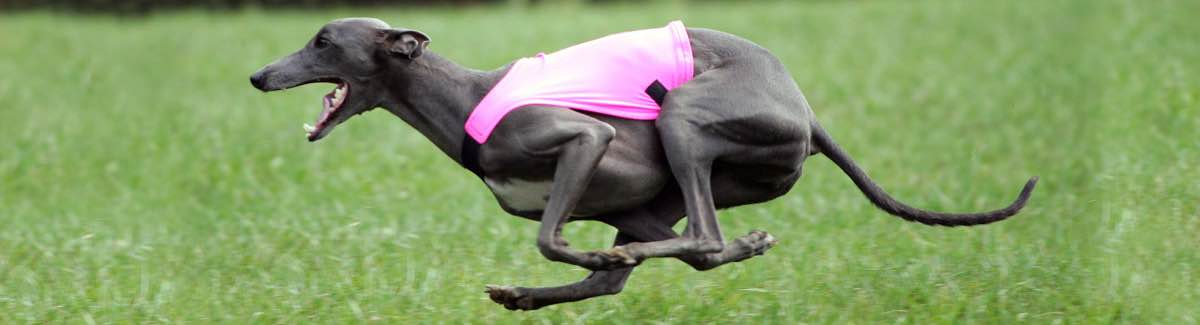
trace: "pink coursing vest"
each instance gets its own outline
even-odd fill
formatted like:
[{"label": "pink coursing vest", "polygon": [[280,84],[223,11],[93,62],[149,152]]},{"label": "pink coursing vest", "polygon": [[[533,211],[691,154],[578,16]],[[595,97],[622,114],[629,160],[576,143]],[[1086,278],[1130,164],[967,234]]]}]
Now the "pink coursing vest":
[{"label": "pink coursing vest", "polygon": [[618,33],[569,47],[550,54],[540,53],[534,57],[519,59],[499,82],[482,100],[470,115],[464,126],[467,134],[479,144],[485,143],[492,132],[506,114],[520,107],[534,105],[566,108],[636,120],[655,120],[659,114],[661,97],[669,90],[679,87],[693,78],[693,55],[686,30],[681,21],[672,21],[666,27]]}]

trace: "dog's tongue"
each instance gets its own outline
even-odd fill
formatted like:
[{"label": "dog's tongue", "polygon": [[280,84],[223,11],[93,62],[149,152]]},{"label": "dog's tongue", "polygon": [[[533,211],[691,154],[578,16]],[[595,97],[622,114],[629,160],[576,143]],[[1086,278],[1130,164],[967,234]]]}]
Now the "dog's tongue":
[{"label": "dog's tongue", "polygon": [[314,141],[323,137],[328,125],[333,112],[336,110],[337,106],[334,102],[337,98],[334,94],[342,88],[339,84],[339,88],[322,97],[322,109],[317,118],[315,126],[306,124],[304,126],[309,141]]}]

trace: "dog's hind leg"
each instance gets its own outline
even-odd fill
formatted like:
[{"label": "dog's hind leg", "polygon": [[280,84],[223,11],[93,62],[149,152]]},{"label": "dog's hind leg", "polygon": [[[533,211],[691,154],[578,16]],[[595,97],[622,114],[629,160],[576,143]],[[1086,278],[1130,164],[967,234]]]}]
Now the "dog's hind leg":
[{"label": "dog's hind leg", "polygon": [[[510,310],[534,310],[549,305],[582,300],[598,296],[615,294],[620,292],[635,267],[632,266],[613,270],[593,271],[588,277],[578,282],[562,286],[533,288],[488,285],[486,291],[489,295],[490,299]],[[631,237],[623,233],[618,233],[614,245],[622,245],[632,241]]]},{"label": "dog's hind leg", "polygon": [[732,248],[726,247],[717,219],[716,208],[766,201],[787,192],[799,174],[799,168],[805,156],[807,133],[805,118],[811,115],[803,104],[803,98],[780,63],[764,51],[751,53],[707,71],[667,94],[656,124],[669,166],[676,179],[687,224],[683,236],[654,242],[634,243],[613,248],[614,255],[630,257],[638,261],[650,257],[677,257],[702,270],[755,256],[774,244],[774,238],[762,232],[754,232],[731,242]]}]

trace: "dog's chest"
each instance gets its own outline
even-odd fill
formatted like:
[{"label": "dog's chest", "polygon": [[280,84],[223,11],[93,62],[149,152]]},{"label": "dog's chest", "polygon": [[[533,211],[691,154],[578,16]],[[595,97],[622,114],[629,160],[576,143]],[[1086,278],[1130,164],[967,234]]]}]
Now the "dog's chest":
[{"label": "dog's chest", "polygon": [[552,183],[552,180],[538,181],[529,181],[515,178],[497,179],[484,177],[484,181],[501,203],[506,207],[512,210],[529,212],[534,211],[540,211],[544,209],[546,205]]}]

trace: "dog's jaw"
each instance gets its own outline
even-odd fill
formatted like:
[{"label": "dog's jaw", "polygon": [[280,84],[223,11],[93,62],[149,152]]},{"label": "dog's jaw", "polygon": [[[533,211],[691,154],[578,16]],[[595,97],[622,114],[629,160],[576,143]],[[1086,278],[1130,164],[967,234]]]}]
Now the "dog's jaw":
[{"label": "dog's jaw", "polygon": [[328,134],[340,121],[338,115],[342,114],[341,109],[345,103],[349,95],[350,89],[349,83],[345,82],[339,82],[334,90],[327,94],[322,99],[322,110],[317,118],[315,127],[305,123],[304,128],[307,134],[307,138],[310,142],[319,140]]}]

